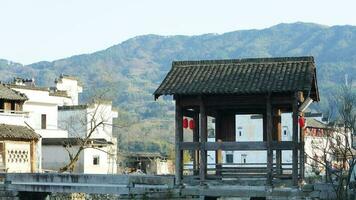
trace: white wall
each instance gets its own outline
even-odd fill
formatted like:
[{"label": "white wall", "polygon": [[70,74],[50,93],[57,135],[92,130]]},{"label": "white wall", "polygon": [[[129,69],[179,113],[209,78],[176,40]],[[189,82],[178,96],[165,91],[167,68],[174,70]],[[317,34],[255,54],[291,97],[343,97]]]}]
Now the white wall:
[{"label": "white wall", "polygon": [[68,131],[68,137],[85,137],[87,133],[87,117],[86,110],[87,109],[84,108],[80,109],[58,110],[58,124],[59,128],[63,129]]},{"label": "white wall", "polygon": [[[59,145],[43,145],[42,148],[42,169],[43,171],[50,170],[58,171],[59,169],[69,163],[70,159],[68,153],[63,146]],[[84,160],[84,156],[83,151],[80,156],[76,166],[74,172],[79,173],[83,173]],[[69,150],[73,153],[77,152],[78,148],[77,147],[73,147]]]},{"label": "white wall", "polygon": [[[263,141],[263,118],[251,119],[251,115],[236,115],[236,137],[235,141],[241,142],[244,141]],[[246,163],[267,163],[267,151],[222,151],[223,163],[226,163],[226,154],[233,154],[233,163],[242,163],[246,160]],[[281,119],[282,133],[282,141],[292,141],[292,113],[282,113]],[[292,151],[288,151],[284,150],[282,153],[282,163],[292,163]],[[215,151],[208,151],[208,163],[215,163]],[[216,140],[213,138],[209,138],[208,141],[214,142]],[[273,157],[275,163],[275,151]],[[241,131],[241,136],[239,135]]]},{"label": "white wall", "polygon": [[7,141],[5,142],[6,160],[6,167],[8,168],[8,172],[12,172],[25,173],[31,172],[31,167],[30,146],[30,142],[23,142]]},{"label": "white wall", "polygon": [[[108,154],[106,153],[107,149],[107,147],[102,147],[104,148],[100,148],[101,150],[90,148],[84,150],[84,173],[95,174],[106,174],[110,172]],[[99,163],[98,165],[94,165],[93,162],[94,155],[99,157]]]},{"label": "white wall", "polygon": [[71,103],[67,105],[78,105],[79,97],[79,93],[83,92],[82,91],[82,87],[78,85],[78,81],[73,79],[63,77],[57,82],[56,87],[59,90],[63,90],[68,92],[66,93],[70,96],[71,100]]},{"label": "white wall", "polygon": [[0,124],[18,125],[23,126],[26,124],[24,122],[29,120],[29,114],[23,114],[7,113],[3,112],[5,113],[0,113]]}]

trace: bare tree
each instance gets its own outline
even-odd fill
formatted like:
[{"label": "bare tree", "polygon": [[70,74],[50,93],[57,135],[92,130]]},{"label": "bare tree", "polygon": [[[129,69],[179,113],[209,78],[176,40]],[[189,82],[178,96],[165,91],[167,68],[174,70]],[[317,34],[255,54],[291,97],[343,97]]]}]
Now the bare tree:
[{"label": "bare tree", "polygon": [[324,131],[323,137],[314,140],[313,148],[314,154],[312,155],[306,155],[309,159],[313,161],[315,167],[319,166],[325,170],[325,182],[331,184],[338,199],[347,199],[348,197],[349,188],[356,161],[356,153],[353,148],[352,141],[352,137],[356,129],[356,93],[352,90],[352,84],[342,86],[337,94],[328,104],[331,106],[329,114],[334,112],[335,109],[336,115]]},{"label": "bare tree", "polygon": [[105,152],[112,157],[116,157],[116,151],[112,152],[99,147],[106,144],[99,145],[103,142],[96,137],[92,137],[100,132],[99,131],[104,129],[113,127],[112,120],[112,116],[104,105],[103,100],[96,100],[91,103],[85,106],[89,108],[87,112],[75,114],[71,115],[67,120],[60,122],[65,124],[66,128],[70,134],[72,140],[67,140],[69,141],[63,143],[63,145],[68,154],[69,158],[69,162],[59,169],[59,172],[63,172],[67,171],[72,172],[74,171],[78,161],[80,157],[84,150],[90,148]]}]

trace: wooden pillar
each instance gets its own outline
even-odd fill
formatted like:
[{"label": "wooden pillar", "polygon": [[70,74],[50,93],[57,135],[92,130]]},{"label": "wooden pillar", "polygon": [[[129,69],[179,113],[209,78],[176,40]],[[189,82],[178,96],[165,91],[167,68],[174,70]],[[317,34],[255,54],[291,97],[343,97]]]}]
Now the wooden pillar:
[{"label": "wooden pillar", "polygon": [[[215,120],[215,141],[218,142],[222,142],[221,129],[221,117],[220,113],[217,113]],[[221,171],[222,157],[222,152],[221,150],[217,150],[215,153],[215,157],[216,171],[216,175],[221,175]]]},{"label": "wooden pillar", "polygon": [[30,143],[30,159],[31,173],[35,173],[37,170],[36,163],[37,165],[36,159],[37,161],[36,156],[36,141],[34,140],[33,139]]},{"label": "wooden pillar", "polygon": [[200,107],[200,137],[201,141],[200,150],[200,180],[201,184],[203,184],[206,178],[207,164],[207,151],[202,148],[204,147],[207,140],[207,117],[206,108],[203,102],[203,100],[201,100]]},{"label": "wooden pillar", "polygon": [[297,149],[298,141],[298,111],[297,98],[297,94],[294,94],[294,97],[292,103],[292,108],[293,114],[292,112],[293,126],[293,132],[292,139],[293,143],[292,162],[292,175],[293,185],[296,186],[298,185],[298,147]]},{"label": "wooden pillar", "polygon": [[304,132],[303,128],[300,128],[300,137],[299,135],[300,139],[300,161],[299,165],[300,171],[300,177],[301,181],[304,180],[305,174],[305,166],[304,162],[305,160],[305,155],[304,144],[305,146],[304,139]]},{"label": "wooden pillar", "polygon": [[[281,110],[279,109],[274,109],[273,122],[273,128],[274,140],[278,142],[281,142],[282,140],[281,131],[282,133],[281,126]],[[276,170],[277,174],[282,174],[282,151],[280,150],[276,150]]]},{"label": "wooden pillar", "polygon": [[176,97],[176,103],[175,122],[175,169],[175,173],[176,183],[177,185],[181,185],[182,183],[183,169],[183,152],[180,148],[181,141],[182,143],[183,141],[183,112],[181,104],[180,106],[180,101],[179,97]]},{"label": "wooden pillar", "polygon": [[267,185],[272,185],[273,175],[273,158],[272,139],[272,110],[271,99],[270,95],[267,96],[266,107],[266,124],[267,142]]},{"label": "wooden pillar", "polygon": [[[199,113],[195,113],[193,118],[195,123],[195,128],[193,130],[193,142],[199,142]],[[199,150],[193,150],[193,175],[199,175]]]}]

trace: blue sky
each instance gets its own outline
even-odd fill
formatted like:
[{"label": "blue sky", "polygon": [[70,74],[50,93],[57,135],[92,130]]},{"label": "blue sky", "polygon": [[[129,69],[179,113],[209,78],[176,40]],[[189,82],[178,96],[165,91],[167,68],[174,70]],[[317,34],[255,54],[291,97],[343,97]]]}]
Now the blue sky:
[{"label": "blue sky", "polygon": [[49,61],[83,53],[89,53],[107,48],[135,36],[146,34],[173,35],[181,34],[188,35],[194,35],[206,33],[222,33],[236,30],[249,29],[260,29],[272,26],[279,23],[288,23],[300,21],[317,23],[327,25],[356,25],[356,1],[348,0],[329,1],[315,0],[214,0],[129,0],[7,0],[0,0],[0,57],[25,64],[45,60]]}]

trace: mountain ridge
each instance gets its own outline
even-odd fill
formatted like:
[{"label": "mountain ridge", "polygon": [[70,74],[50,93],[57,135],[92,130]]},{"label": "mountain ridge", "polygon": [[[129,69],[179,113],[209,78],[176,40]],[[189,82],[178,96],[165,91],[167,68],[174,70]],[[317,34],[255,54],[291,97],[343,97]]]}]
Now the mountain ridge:
[{"label": "mountain ridge", "polygon": [[[43,61],[27,65],[0,59],[0,80],[8,81],[15,76],[27,78],[35,78],[39,85],[51,85],[56,77],[63,73],[70,75],[78,76],[85,86],[82,100],[87,100],[96,93],[109,90],[107,97],[113,99],[113,104],[120,109],[120,120],[127,123],[151,120],[172,120],[174,107],[168,96],[155,101],[152,94],[167,73],[171,69],[171,61],[188,60],[229,59],[264,57],[314,56],[317,68],[318,80],[322,102],[316,109],[322,110],[326,103],[325,99],[330,98],[337,85],[344,82],[346,73],[350,79],[356,79],[356,26],[326,26],[317,24],[297,22],[298,23],[284,23],[275,25],[268,28],[233,31],[221,34],[205,34],[194,36],[177,35],[173,36],[163,36],[152,34],[137,36],[102,50],[87,54],[82,54],[56,60],[51,62]],[[145,122],[128,130],[142,136],[146,132],[156,139],[172,141],[172,125],[164,125],[157,123],[149,125]],[[157,130],[163,131],[159,136],[153,136]]]}]

